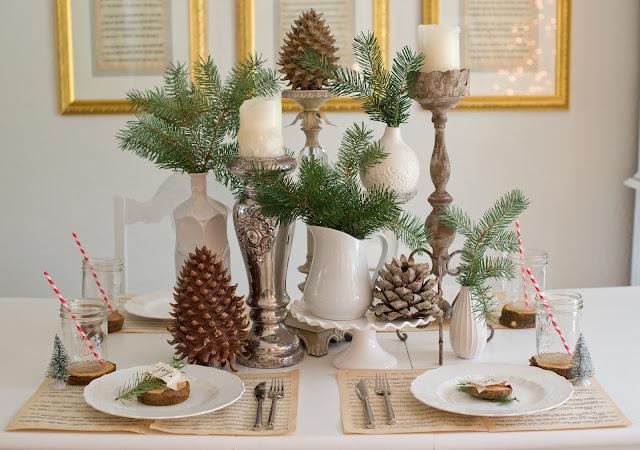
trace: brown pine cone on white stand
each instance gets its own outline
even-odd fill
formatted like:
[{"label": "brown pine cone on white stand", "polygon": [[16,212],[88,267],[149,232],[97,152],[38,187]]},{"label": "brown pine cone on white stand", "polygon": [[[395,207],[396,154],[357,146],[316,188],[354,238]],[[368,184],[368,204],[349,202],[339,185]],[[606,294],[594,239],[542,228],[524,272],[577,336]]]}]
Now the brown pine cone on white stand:
[{"label": "brown pine cone on white stand", "polygon": [[385,267],[379,271],[379,278],[375,281],[374,298],[379,301],[371,307],[377,319],[382,320],[409,319],[425,318],[430,316],[437,318],[443,316],[441,295],[437,291],[438,279],[434,277],[430,278],[431,273],[429,264],[425,263],[416,264],[413,258],[401,255],[400,260],[393,258],[391,263],[385,263]]}]

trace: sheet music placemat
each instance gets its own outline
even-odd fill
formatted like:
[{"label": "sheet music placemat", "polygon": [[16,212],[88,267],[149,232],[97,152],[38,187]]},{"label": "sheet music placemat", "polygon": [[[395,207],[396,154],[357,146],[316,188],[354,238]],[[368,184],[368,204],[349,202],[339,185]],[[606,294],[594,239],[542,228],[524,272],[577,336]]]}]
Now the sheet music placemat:
[{"label": "sheet music placemat", "polygon": [[154,319],[146,318],[134,315],[127,312],[124,306],[127,301],[135,297],[136,296],[122,295],[120,298],[120,302],[119,313],[123,315],[125,319],[122,329],[117,332],[120,333],[168,333],[167,329],[170,323],[170,320]]},{"label": "sheet music placemat", "polygon": [[[262,374],[245,374],[237,375],[244,381],[246,390],[241,399],[230,406],[221,410],[206,414],[182,419],[173,419],[157,420],[151,425],[151,429],[175,434],[218,435],[279,435],[296,431],[297,418],[299,375],[299,369],[286,372]],[[283,377],[285,397],[277,400],[277,405],[275,426],[273,430],[264,429],[257,431],[253,429],[256,415],[257,401],[254,396],[254,387],[262,381],[266,381],[268,389],[272,377]],[[271,400],[266,398],[263,404],[263,428],[267,423]]]},{"label": "sheet music placemat", "polygon": [[83,394],[85,386],[77,386],[69,385],[63,389],[54,389],[50,387],[50,380],[47,379],[12,419],[5,429],[6,431],[29,430],[53,430],[76,431],[117,432],[149,433],[151,420],[129,419],[111,415],[95,410],[84,401]]},{"label": "sheet music placemat", "polygon": [[[246,389],[243,397],[230,406],[211,413],[180,419],[150,420],[129,419],[111,415],[95,410],[85,402],[83,396],[84,386],[68,386],[63,389],[54,389],[50,387],[50,380],[45,380],[40,387],[7,425],[5,431],[32,430],[49,430],[111,432],[129,432],[146,434],[151,429],[174,434],[224,435],[279,435],[295,431],[297,423],[299,369],[287,372],[263,374],[238,374],[245,384]],[[257,404],[252,390],[260,381],[267,381],[267,388],[272,377],[281,376],[284,381],[285,398],[278,399],[276,420],[274,430],[253,431]],[[271,400],[267,398],[263,405],[263,425],[267,424]]]},{"label": "sheet music placemat", "polygon": [[[566,403],[550,411],[528,415],[509,417],[481,417],[460,415],[439,410],[426,405],[417,400],[410,392],[410,384],[416,377],[425,372],[425,368],[411,370],[338,370],[338,381],[342,419],[344,434],[392,434],[444,432],[471,432],[475,431],[498,432],[599,428],[627,426],[631,424],[629,420],[611,399],[594,377],[590,386],[576,386],[572,398]],[[384,398],[374,393],[375,373],[386,373],[392,389],[391,401],[397,421],[395,425],[387,425]],[[370,430],[366,426],[363,402],[356,394],[355,387],[362,378],[366,378],[370,393],[370,402],[376,421],[376,428]]]}]

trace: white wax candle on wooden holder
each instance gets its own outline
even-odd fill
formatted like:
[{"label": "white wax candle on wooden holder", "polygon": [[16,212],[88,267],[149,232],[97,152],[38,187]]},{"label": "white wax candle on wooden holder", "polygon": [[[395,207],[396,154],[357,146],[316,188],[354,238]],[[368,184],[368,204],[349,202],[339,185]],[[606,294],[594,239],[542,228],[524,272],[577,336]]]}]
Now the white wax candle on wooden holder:
[{"label": "white wax candle on wooden holder", "polygon": [[426,56],[421,71],[424,72],[456,70],[460,70],[460,60],[459,39],[460,27],[448,25],[418,25],[418,51]]},{"label": "white wax candle on wooden holder", "polygon": [[238,156],[242,157],[265,158],[272,158],[285,155],[283,147],[282,120],[282,104],[281,97],[258,97],[245,101],[240,108],[240,124],[237,137],[239,148]]}]

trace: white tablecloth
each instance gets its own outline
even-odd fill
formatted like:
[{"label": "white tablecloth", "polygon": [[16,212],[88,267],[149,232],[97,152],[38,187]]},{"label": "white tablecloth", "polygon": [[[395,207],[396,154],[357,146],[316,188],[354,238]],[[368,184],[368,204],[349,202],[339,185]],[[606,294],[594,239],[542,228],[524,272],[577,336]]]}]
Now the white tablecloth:
[{"label": "white tablecloth", "polygon": [[[331,358],[348,343],[332,344],[329,356],[318,358],[306,356],[300,366],[300,382],[298,424],[295,434],[271,437],[170,435],[154,432],[148,435],[137,435],[126,433],[0,432],[0,448],[93,449],[165,448],[180,449],[281,449],[286,448],[395,449],[458,449],[619,448],[640,449],[640,394],[635,386],[640,369],[636,348],[638,336],[640,312],[640,287],[581,289],[585,302],[583,329],[597,371],[596,376],[604,388],[633,423],[631,427],[601,429],[507,433],[460,433],[381,435],[344,435],[342,429],[335,368],[330,363]],[[4,361],[0,375],[0,424],[2,431],[13,416],[40,385],[50,358],[54,333],[59,333],[58,300],[53,297],[45,299],[15,298],[0,298],[0,348]],[[109,358],[122,368],[164,361],[172,353],[165,334],[133,334],[115,333],[109,337]],[[399,361],[398,368],[437,368],[437,332],[411,332],[406,343],[399,341],[394,333],[379,333],[379,341],[384,348],[396,355]],[[535,353],[535,330],[496,330],[496,336],[477,361],[528,364],[528,358]],[[467,363],[452,352],[445,333],[445,365]],[[241,368],[242,372],[258,370]]]}]

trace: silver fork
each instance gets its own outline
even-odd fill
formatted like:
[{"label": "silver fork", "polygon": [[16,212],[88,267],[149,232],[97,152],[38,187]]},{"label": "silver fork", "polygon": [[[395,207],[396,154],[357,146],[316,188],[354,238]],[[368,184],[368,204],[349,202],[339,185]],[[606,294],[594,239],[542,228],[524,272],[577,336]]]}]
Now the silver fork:
[{"label": "silver fork", "polygon": [[277,399],[284,397],[284,385],[282,377],[277,377],[272,379],[268,395],[272,400],[269,416],[268,420],[267,429],[273,429],[276,417],[276,413]]},{"label": "silver fork", "polygon": [[387,413],[388,420],[388,424],[392,425],[396,423],[396,419],[393,410],[389,397],[391,390],[389,382],[386,374],[376,374],[375,381],[375,388],[376,394],[380,395],[384,395]]}]

